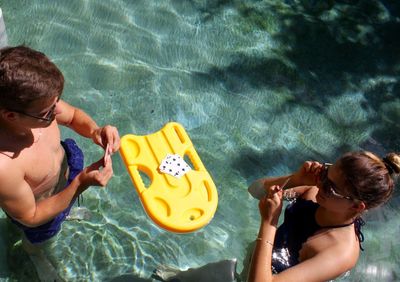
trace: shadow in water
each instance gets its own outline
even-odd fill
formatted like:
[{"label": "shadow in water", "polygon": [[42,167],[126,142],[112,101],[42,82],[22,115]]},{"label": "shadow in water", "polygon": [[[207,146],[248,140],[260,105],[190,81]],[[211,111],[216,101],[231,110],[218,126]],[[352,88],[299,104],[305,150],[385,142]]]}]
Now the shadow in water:
[{"label": "shadow in water", "polygon": [[[0,249],[2,250],[0,253],[0,280],[9,277],[9,267],[7,255],[8,245],[7,236],[2,235],[4,236],[0,236]],[[8,234],[8,230],[7,221],[5,218],[0,218],[0,234]]]},{"label": "shadow in water", "polygon": [[110,282],[150,282],[155,280],[150,279],[142,278],[133,274],[125,274],[111,279]]},{"label": "shadow in water", "polygon": [[269,58],[238,51],[233,62],[225,67],[212,67],[207,72],[195,74],[199,77],[204,76],[217,84],[222,84],[229,94],[239,93],[244,94],[248,88],[271,90],[287,89],[296,97],[287,102],[287,107],[298,105],[324,112],[324,107],[332,97],[338,97],[346,93],[358,93],[362,91],[367,101],[362,107],[371,109],[379,115],[368,121],[375,127],[371,137],[384,146],[387,151],[399,150],[400,144],[398,135],[400,112],[398,107],[400,86],[398,78],[400,63],[400,38],[398,34],[400,27],[399,13],[400,9],[400,1],[324,1],[301,0],[265,4],[262,9],[253,2],[231,1],[221,1],[209,8],[203,6],[199,8],[204,14],[206,9],[209,15],[219,15],[227,5],[234,5],[241,14],[244,26],[256,27],[269,33],[265,20],[272,15],[278,21],[279,31],[272,34],[273,39],[279,43],[279,49],[275,50],[279,58]]}]

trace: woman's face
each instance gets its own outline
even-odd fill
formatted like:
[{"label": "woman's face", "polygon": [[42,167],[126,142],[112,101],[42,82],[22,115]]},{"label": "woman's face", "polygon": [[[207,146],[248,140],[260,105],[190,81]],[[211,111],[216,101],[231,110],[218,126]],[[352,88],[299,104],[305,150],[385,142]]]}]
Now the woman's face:
[{"label": "woman's face", "polygon": [[345,179],[339,166],[335,163],[334,165],[324,165],[319,176],[319,180],[317,185],[319,189],[319,191],[316,198],[318,203],[322,206],[324,206],[330,209],[338,210],[342,210],[347,207],[351,207],[354,203],[354,197],[349,193],[352,187],[350,187],[346,184]]}]

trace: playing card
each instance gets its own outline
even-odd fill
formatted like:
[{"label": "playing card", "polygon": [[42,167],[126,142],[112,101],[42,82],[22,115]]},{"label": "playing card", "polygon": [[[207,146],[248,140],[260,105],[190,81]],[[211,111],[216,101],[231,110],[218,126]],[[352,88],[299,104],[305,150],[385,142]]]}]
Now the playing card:
[{"label": "playing card", "polygon": [[[267,195],[267,191],[265,190],[264,185],[262,180],[260,180],[253,182],[248,188],[248,192],[255,198],[259,200],[260,200]],[[291,178],[289,178],[285,180],[283,184],[280,185],[280,189],[283,190],[288,183],[290,179]]]},{"label": "playing card", "polygon": [[109,144],[108,142],[105,150],[103,161],[104,165],[105,166],[110,156],[109,149]]},{"label": "playing card", "polygon": [[191,168],[184,160],[180,155],[176,154],[172,155],[173,154],[167,154],[167,155],[162,161],[159,167],[159,170],[164,173],[171,175],[177,178],[179,178],[186,174],[187,172],[191,170]]}]

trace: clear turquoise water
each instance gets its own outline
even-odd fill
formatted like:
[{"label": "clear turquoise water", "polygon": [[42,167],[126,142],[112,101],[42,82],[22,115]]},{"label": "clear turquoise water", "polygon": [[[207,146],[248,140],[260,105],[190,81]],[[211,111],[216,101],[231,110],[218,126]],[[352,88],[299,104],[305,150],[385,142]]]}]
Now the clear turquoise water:
[{"label": "clear turquoise water", "polygon": [[[326,1],[316,4],[312,1],[208,1],[204,0],[182,1],[127,1],[119,0],[105,1],[83,0],[57,1],[1,1],[10,45],[25,44],[45,52],[62,70],[66,78],[65,100],[84,109],[101,124],[109,123],[118,126],[121,135],[132,133],[142,135],[158,131],[167,121],[177,121],[184,125],[217,186],[219,194],[219,206],[214,218],[206,227],[192,234],[178,235],[158,229],[145,214],[119,156],[113,156],[115,176],[106,189],[92,188],[85,193],[84,205],[90,209],[93,215],[90,221],[66,223],[53,246],[47,248],[46,253],[66,281],[106,281],[124,274],[147,278],[158,265],[168,265],[181,268],[194,267],[224,258],[238,258],[238,272],[242,271],[247,247],[257,234],[259,219],[256,201],[249,196],[246,189],[251,181],[264,175],[277,175],[292,172],[305,160],[333,161],[343,152],[355,149],[369,149],[381,154],[391,151],[400,151],[399,130],[400,111],[399,82],[399,6],[389,1]],[[397,239],[400,230],[399,191],[385,207],[368,213],[365,229],[365,249],[356,268],[340,281],[393,281],[399,279],[400,247]],[[0,280],[38,280],[33,266],[17,245],[13,247],[9,240],[9,228],[1,213],[0,245],[5,251],[0,253]],[[84,149],[88,164],[101,157],[101,149],[78,137],[78,142]],[[62,130],[64,138],[76,135],[67,130]]]}]

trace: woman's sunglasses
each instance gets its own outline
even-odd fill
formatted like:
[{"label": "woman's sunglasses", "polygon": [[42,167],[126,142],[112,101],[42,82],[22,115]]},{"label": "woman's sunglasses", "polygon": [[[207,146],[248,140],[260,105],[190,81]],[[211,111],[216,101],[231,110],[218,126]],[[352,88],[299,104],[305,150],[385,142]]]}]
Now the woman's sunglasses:
[{"label": "woman's sunglasses", "polygon": [[328,178],[328,171],[331,164],[327,163],[326,162],[323,166],[322,170],[320,173],[320,180],[322,184],[322,188],[324,192],[324,194],[328,197],[334,197],[340,199],[354,200],[353,198],[348,196],[344,196],[337,192],[337,188],[335,184]]}]

